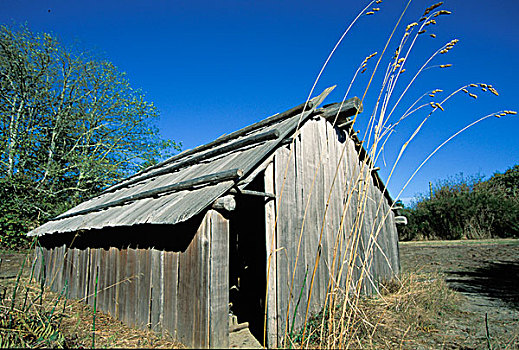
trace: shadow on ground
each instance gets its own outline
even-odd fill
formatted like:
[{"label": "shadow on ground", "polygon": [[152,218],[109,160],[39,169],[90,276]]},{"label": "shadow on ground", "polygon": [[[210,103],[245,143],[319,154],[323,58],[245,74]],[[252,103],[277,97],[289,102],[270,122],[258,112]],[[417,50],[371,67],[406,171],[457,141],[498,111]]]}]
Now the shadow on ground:
[{"label": "shadow on ground", "polygon": [[470,294],[480,294],[492,299],[502,301],[512,308],[519,310],[519,262],[501,261],[495,262],[488,262],[483,266],[471,269],[460,271],[446,271],[447,279],[447,283],[454,289],[463,293]]}]

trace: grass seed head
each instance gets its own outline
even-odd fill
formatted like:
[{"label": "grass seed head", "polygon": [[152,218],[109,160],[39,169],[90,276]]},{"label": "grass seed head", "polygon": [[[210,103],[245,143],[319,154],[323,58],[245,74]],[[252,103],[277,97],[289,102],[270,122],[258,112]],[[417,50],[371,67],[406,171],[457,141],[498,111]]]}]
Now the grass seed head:
[{"label": "grass seed head", "polygon": [[426,32],[426,30],[424,29],[420,31],[419,30],[418,34],[422,34]]},{"label": "grass seed head", "polygon": [[436,34],[430,34],[430,37],[435,38],[436,38]]},{"label": "grass seed head", "polygon": [[444,64],[440,65],[440,68],[447,68],[452,66],[452,64]]},{"label": "grass seed head", "polygon": [[361,63],[364,65],[372,58],[377,55],[378,52],[375,52],[365,58],[363,62]]},{"label": "grass seed head", "polygon": [[429,14],[430,12],[439,7],[443,4],[443,2],[439,2],[437,3],[432,5],[425,10],[423,15],[421,16],[425,16]]},{"label": "grass seed head", "polygon": [[464,88],[461,90],[466,93],[468,93],[468,90]]},{"label": "grass seed head", "polygon": [[375,13],[372,11],[368,11],[370,12],[366,12],[366,15],[372,15]]},{"label": "grass seed head", "polygon": [[374,12],[379,11],[380,11],[380,8],[372,8],[372,11],[376,11]]},{"label": "grass seed head", "polygon": [[477,95],[472,93],[469,93],[469,96],[475,99],[477,99]]},{"label": "grass seed head", "polygon": [[473,87],[477,87],[477,84],[472,83],[468,86]]},{"label": "grass seed head", "polygon": [[488,88],[490,92],[492,92],[494,95],[499,96],[499,94],[495,88],[489,86],[489,88]]},{"label": "grass seed head", "polygon": [[416,22],[414,22],[412,23],[408,25],[407,24],[406,31],[408,31],[413,28],[413,27],[418,25],[418,23]]},{"label": "grass seed head", "polygon": [[406,70],[407,69],[402,69],[399,74],[401,74],[405,72]]}]

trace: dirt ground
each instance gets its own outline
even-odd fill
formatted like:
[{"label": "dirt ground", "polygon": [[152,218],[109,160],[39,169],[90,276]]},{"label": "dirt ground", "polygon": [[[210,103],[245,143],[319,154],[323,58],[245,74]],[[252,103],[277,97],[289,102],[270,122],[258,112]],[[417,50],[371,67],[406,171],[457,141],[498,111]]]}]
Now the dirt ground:
[{"label": "dirt ground", "polygon": [[454,318],[450,318],[442,332],[450,336],[449,347],[472,349],[490,348],[495,349],[519,349],[519,240],[450,241],[410,242],[400,244],[400,253],[402,272],[409,271],[437,272],[446,279],[449,286],[464,296],[460,314]]}]

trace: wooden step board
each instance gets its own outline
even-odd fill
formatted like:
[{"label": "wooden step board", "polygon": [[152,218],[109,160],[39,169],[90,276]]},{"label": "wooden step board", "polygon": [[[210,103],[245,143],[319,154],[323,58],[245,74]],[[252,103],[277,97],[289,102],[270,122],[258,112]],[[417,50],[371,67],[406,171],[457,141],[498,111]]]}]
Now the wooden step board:
[{"label": "wooden step board", "polygon": [[251,333],[249,329],[249,322],[238,323],[237,317],[233,315],[230,315],[229,320],[229,348],[238,349],[249,349],[253,348],[258,349],[263,348],[260,343]]}]

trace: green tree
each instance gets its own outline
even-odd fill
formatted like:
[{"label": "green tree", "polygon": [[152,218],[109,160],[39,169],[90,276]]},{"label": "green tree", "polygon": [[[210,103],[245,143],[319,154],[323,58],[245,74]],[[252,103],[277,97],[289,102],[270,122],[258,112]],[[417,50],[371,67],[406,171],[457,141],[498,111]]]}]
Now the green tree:
[{"label": "green tree", "polygon": [[124,73],[119,71],[111,62],[73,48],[66,48],[52,35],[45,33],[33,33],[25,26],[16,29],[1,25],[0,30],[0,184],[3,195],[8,194],[12,201],[0,202],[2,219],[1,230],[25,230],[95,194],[103,188],[140,169],[145,165],[156,163],[164,152],[168,153],[180,149],[176,142],[160,139],[155,123],[159,115],[157,108],[146,100],[142,91],[132,89]]}]

